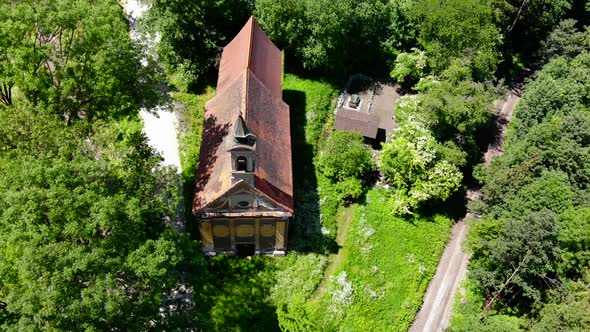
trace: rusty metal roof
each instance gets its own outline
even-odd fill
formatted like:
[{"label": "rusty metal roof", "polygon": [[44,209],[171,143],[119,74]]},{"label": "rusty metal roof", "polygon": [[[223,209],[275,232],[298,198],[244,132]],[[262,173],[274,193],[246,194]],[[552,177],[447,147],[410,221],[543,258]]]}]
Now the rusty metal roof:
[{"label": "rusty metal roof", "polygon": [[[396,86],[378,83],[372,83],[369,87],[352,95],[345,93],[341,95],[341,99],[335,111],[334,129],[348,131],[355,131],[360,132],[363,136],[374,139],[377,137],[378,129],[383,129],[387,135],[395,128],[394,112],[396,100],[400,97]],[[361,100],[353,100],[358,96]],[[353,105],[349,104],[352,100]]]},{"label": "rusty metal roof", "polygon": [[193,213],[197,213],[208,204],[226,192],[231,186],[231,154],[225,150],[227,139],[233,139],[232,125],[235,121],[237,112],[241,112],[249,132],[256,135],[256,158],[254,187],[290,212],[293,212],[293,190],[289,106],[282,101],[282,53],[270,40],[252,16],[235,38],[224,48],[220,64],[216,96],[206,104],[201,146],[193,206]]}]

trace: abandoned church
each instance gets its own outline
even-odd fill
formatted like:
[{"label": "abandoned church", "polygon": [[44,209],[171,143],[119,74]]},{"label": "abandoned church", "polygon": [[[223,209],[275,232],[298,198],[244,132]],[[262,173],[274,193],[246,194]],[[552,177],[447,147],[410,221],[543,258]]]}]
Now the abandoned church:
[{"label": "abandoned church", "polygon": [[282,99],[282,53],[271,41],[252,16],[239,33],[224,49],[222,53],[215,97],[206,104],[199,163],[192,211],[198,222],[203,251],[208,255],[225,254],[251,255],[256,254],[285,255],[290,220],[293,215],[293,190],[289,107]]}]

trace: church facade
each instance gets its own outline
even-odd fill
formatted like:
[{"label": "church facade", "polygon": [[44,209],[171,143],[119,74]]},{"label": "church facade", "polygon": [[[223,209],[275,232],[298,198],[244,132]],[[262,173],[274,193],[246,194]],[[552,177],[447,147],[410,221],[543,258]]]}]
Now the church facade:
[{"label": "church facade", "polygon": [[282,53],[271,41],[252,16],[239,33],[223,50],[219,70],[216,96],[206,104],[199,161],[192,212],[198,222],[203,252],[208,255],[229,254],[251,255],[256,254],[284,255],[287,248],[289,221],[293,214],[293,190],[289,107],[282,99]]}]

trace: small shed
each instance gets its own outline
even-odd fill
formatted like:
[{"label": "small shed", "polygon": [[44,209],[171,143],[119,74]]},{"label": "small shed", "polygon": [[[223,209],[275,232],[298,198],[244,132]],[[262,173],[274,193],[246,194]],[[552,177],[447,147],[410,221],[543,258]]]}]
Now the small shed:
[{"label": "small shed", "polygon": [[351,78],[348,83],[346,88],[339,98],[335,113],[334,129],[346,131],[356,131],[362,134],[365,138],[374,143],[378,143],[384,141],[389,134],[396,126],[394,118],[395,114],[395,102],[399,98],[398,87],[391,84],[377,82],[364,78]]}]

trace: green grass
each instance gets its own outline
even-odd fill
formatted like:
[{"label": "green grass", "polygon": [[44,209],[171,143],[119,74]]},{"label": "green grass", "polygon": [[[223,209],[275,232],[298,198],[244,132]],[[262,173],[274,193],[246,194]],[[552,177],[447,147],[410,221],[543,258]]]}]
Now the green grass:
[{"label": "green grass", "polygon": [[213,87],[208,87],[203,94],[198,95],[187,93],[176,92],[171,94],[174,109],[178,116],[179,120],[178,143],[179,141],[179,154],[182,171],[183,197],[184,196],[186,220],[190,220],[193,190],[197,171],[200,150],[202,129],[204,117],[205,103],[215,95],[215,91]]},{"label": "green grass", "polygon": [[322,279],[324,270],[328,260],[325,249],[335,240],[335,231],[332,238],[321,233],[322,220],[335,218],[336,210],[324,211],[321,202],[322,197],[314,165],[314,156],[321,137],[327,133],[331,128],[325,124],[330,121],[333,108],[332,101],[337,95],[337,90],[327,83],[307,79],[303,79],[290,74],[284,76],[283,87],[283,98],[290,108],[293,162],[294,184],[295,216],[292,222],[289,246],[290,253],[287,257],[277,260],[276,283],[273,287],[271,297],[276,306],[291,303],[297,303],[301,305],[310,298]]},{"label": "green grass", "polygon": [[283,82],[283,98],[290,108],[291,132],[292,140],[295,216],[292,225],[289,247],[291,251],[325,253],[335,242],[335,225],[328,237],[321,233],[322,221],[326,224],[334,224],[336,210],[325,204],[327,196],[323,195],[322,184],[314,167],[314,157],[321,139],[330,132],[333,106],[332,102],[337,94],[336,89],[327,83],[306,79],[299,78],[293,75],[287,74]]},{"label": "green grass", "polygon": [[342,286],[333,280],[322,298],[310,308],[322,330],[365,331],[404,331],[409,328],[421,304],[424,293],[435,271],[441,254],[448,239],[452,220],[443,216],[436,216],[429,218],[418,216],[408,220],[394,216],[388,206],[387,192],[377,189],[373,189],[368,192],[366,205],[356,205],[352,224],[344,248],[344,260],[340,269],[335,271],[335,277],[342,272],[346,273],[346,282],[350,282],[353,290],[349,297],[350,302],[335,300],[338,293],[342,294]]},{"label": "green grass", "polygon": [[[285,101],[290,105],[292,126],[296,208],[292,250],[309,249],[317,253],[298,254],[281,262],[275,287],[272,292],[277,305],[293,302],[307,314],[318,330],[361,331],[365,330],[404,331],[409,328],[421,304],[424,293],[433,275],[450,233],[451,219],[443,216],[426,217],[416,216],[408,220],[394,216],[388,206],[387,193],[376,189],[369,190],[367,202],[344,209],[341,202],[335,202],[331,183],[315,171],[313,160],[324,139],[331,131],[333,120],[333,101],[336,96],[336,89],[328,84],[299,78],[292,75],[286,75],[283,85]],[[349,304],[339,304],[334,298],[342,290],[336,281],[322,282],[321,272],[329,265],[335,276],[343,272],[347,273],[346,281],[350,281],[353,289]],[[336,233],[344,230],[343,218],[336,218],[342,211],[352,215],[347,236],[336,243]],[[327,254],[336,244],[341,246],[339,253],[330,255],[330,260]],[[317,293],[310,291],[321,284],[326,286]],[[322,235],[317,229],[322,227],[330,233]]]},{"label": "green grass", "polygon": [[295,126],[303,126],[305,133],[305,142],[316,147],[319,143],[322,133],[324,133],[326,128],[330,128],[332,119],[331,115],[334,108],[333,101],[337,96],[337,91],[331,84],[323,82],[307,79],[303,79],[291,74],[286,74],[283,81],[283,98],[289,104],[291,113],[304,114],[304,118]]},{"label": "green grass", "polygon": [[180,158],[183,176],[184,179],[194,179],[197,169],[200,149],[201,137],[205,105],[205,103],[215,95],[215,89],[209,86],[204,93],[199,95],[178,92],[170,94],[174,104],[174,108],[178,115],[180,129],[178,137],[179,142]]}]

